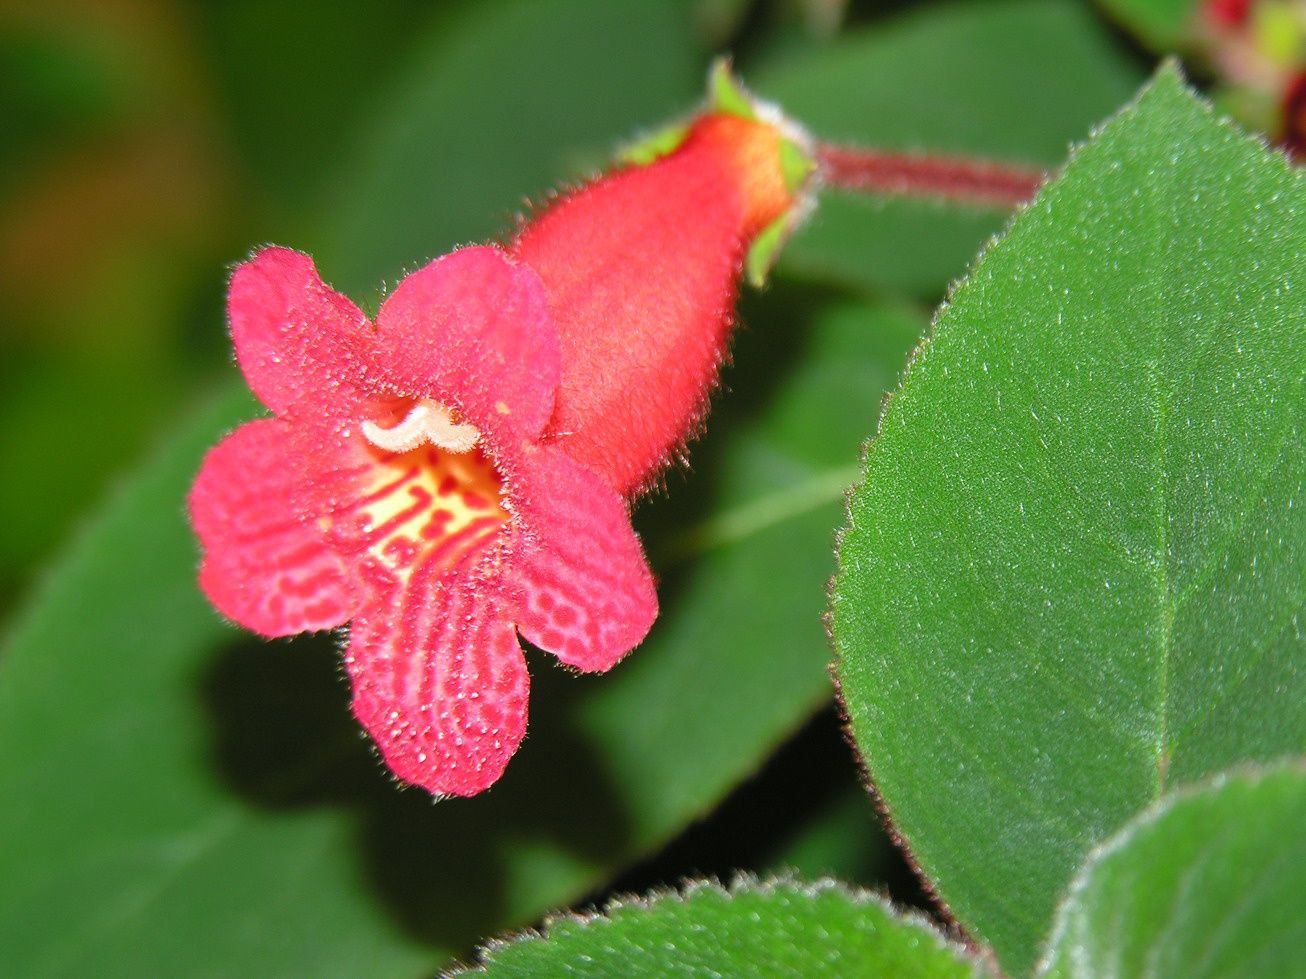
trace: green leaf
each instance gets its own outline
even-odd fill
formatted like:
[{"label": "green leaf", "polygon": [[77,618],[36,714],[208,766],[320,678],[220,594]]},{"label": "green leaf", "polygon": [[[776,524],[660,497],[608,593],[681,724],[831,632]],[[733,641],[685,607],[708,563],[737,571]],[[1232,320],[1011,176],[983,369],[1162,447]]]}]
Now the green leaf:
[{"label": "green leaf", "polygon": [[1065,884],[1090,848],[1167,789],[1237,764],[1306,750],[1306,633],[1301,624],[1306,571],[1306,184],[1285,160],[1212,117],[1169,69],[1074,158],[960,286],[884,415],[841,544],[833,607],[838,673],[853,733],[889,813],[939,894],[967,929],[994,946],[1008,972],[1025,971]]},{"label": "green leaf", "polygon": [[1050,977],[1095,977],[1107,975],[1142,975],[1200,977],[1235,976],[1306,977],[1306,918],[1301,911],[1302,883],[1306,878],[1306,768],[1298,764],[1221,776],[1196,790],[1172,793],[1098,849],[1081,870],[1059,909],[1047,960],[1038,974]]},{"label": "green leaf", "polygon": [[[1132,94],[1143,77],[1084,4],[1068,0],[999,0],[927,7],[771,63],[745,67],[744,78],[761,96],[774,100],[820,139],[882,148],[980,156],[1029,164],[1057,164],[1064,158],[1068,144]],[[980,246],[1004,223],[1003,213],[978,208],[827,191],[811,220],[785,247],[779,270],[932,297],[965,271]]]},{"label": "green leaf", "polygon": [[[643,515],[648,543],[661,569],[663,613],[648,643],[609,676],[575,676],[532,654],[531,733],[500,784],[481,798],[432,805],[422,792],[398,792],[356,732],[333,640],[256,643],[221,624],[195,588],[196,551],[181,502],[206,447],[252,409],[235,383],[194,419],[87,530],[16,630],[0,662],[0,797],[22,803],[0,807],[0,916],[0,971],[23,976],[216,974],[405,976],[430,969],[483,935],[525,922],[584,893],[703,814],[830,694],[820,616],[823,584],[833,569],[827,541],[861,430],[924,324],[916,313],[776,290],[742,336],[728,381],[742,390],[714,419],[712,436],[694,448],[695,473]],[[833,388],[857,392],[839,403],[827,398]]]},{"label": "green leaf", "polygon": [[379,0],[365,5],[317,0],[286,0],[270,5],[259,0],[231,0],[218,4],[199,4],[191,13],[195,43],[207,57],[208,81],[229,121],[231,148],[241,153],[257,189],[266,194],[272,207],[302,211],[320,203],[323,190],[334,178],[343,136],[352,135],[392,90],[394,70],[409,64],[414,46],[439,33],[456,37],[463,29],[455,3],[424,5],[408,0]]},{"label": "green leaf", "polygon": [[1198,22],[1202,0],[1099,0],[1100,4],[1127,28],[1136,34],[1152,49],[1160,51],[1173,51],[1190,41]]},{"label": "green leaf", "polygon": [[788,881],[760,884],[744,881],[728,890],[706,883],[690,885],[683,894],[658,894],[648,899],[614,903],[601,915],[549,919],[542,936],[530,935],[491,946],[484,954],[480,972],[493,977],[535,977],[548,975],[650,977],[851,976],[912,978],[984,976],[983,966],[920,919],[899,915],[883,900],[869,894],[849,891],[830,881],[806,885]]}]

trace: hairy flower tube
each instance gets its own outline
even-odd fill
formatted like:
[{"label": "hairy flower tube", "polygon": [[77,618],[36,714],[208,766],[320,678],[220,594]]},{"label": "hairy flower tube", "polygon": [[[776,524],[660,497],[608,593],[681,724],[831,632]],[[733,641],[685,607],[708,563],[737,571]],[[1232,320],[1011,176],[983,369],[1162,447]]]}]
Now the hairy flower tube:
[{"label": "hairy flower tube", "polygon": [[554,415],[546,430],[579,462],[605,476],[616,490],[629,495],[645,487],[693,432],[704,411],[726,350],[738,284],[747,261],[755,278],[807,208],[813,166],[808,139],[770,107],[754,101],[738,88],[722,64],[714,74],[714,108],[672,133],[671,149],[647,164],[628,167],[560,199],[522,230],[510,250],[539,274],[549,292],[562,351],[562,373]]},{"label": "hairy flower tube", "polygon": [[200,584],[217,609],[269,638],[352,623],[345,659],[353,690],[353,709],[397,777],[438,794],[473,795],[496,781],[526,731],[528,677],[517,633],[571,666],[588,671],[608,669],[643,638],[657,614],[653,581],[621,496],[601,478],[541,437],[554,413],[563,363],[545,288],[535,271],[494,247],[455,251],[407,277],[384,302],[374,325],[348,300],[322,283],[309,257],[286,249],[268,248],[236,270],[229,291],[229,316],[237,360],[255,394],[275,415],[238,428],[208,454],[188,500],[192,521],[205,551]]}]

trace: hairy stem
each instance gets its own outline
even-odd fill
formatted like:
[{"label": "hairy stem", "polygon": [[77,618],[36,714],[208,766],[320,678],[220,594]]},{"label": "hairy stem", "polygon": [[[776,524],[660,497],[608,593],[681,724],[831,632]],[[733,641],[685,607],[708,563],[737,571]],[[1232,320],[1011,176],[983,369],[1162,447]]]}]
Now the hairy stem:
[{"label": "hairy stem", "polygon": [[923,197],[1013,208],[1031,199],[1045,177],[1045,173],[1037,168],[966,158],[880,151],[823,143],[816,147],[816,154],[825,183],[834,187],[872,193]]}]

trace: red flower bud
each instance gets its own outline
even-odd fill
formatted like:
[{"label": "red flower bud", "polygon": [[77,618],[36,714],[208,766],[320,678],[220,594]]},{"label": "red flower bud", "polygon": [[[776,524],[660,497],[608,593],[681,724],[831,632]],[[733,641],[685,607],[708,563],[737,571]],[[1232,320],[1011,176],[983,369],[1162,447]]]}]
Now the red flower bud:
[{"label": "red flower bud", "polygon": [[1306,71],[1301,71],[1291,79],[1284,94],[1281,107],[1281,143],[1290,156],[1299,162],[1306,158]]},{"label": "red flower bud", "polygon": [[711,111],[692,122],[675,150],[649,164],[621,170],[561,199],[523,230],[510,251],[539,275],[545,286],[559,337],[563,368],[554,414],[545,433],[577,461],[603,476],[620,492],[630,494],[646,486],[688,436],[701,417],[725,353],[739,278],[751,248],[777,244],[804,210],[803,186],[811,168],[803,137],[777,117],[769,120],[730,88],[731,111]]},{"label": "red flower bud", "polygon": [[1235,28],[1240,27],[1246,23],[1250,14],[1251,0],[1207,0],[1204,7],[1204,12],[1209,21],[1219,27],[1228,28]]}]

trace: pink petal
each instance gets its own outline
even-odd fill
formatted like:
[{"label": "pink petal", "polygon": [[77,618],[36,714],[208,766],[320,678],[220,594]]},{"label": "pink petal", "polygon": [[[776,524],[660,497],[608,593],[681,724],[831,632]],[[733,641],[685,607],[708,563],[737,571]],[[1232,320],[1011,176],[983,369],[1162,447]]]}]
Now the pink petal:
[{"label": "pink petal", "polygon": [[516,578],[518,593],[517,624],[525,638],[555,655],[562,661],[585,671],[606,671],[643,639],[656,617],[658,607],[653,579],[623,500],[600,477],[557,450],[545,448],[529,457],[531,497],[520,502],[519,508],[534,537],[532,546],[522,548]]},{"label": "pink petal", "polygon": [[404,279],[379,310],[376,361],[398,390],[413,397],[447,401],[482,431],[509,433],[522,440],[536,437],[552,414],[554,393],[561,374],[559,347],[543,286],[531,268],[512,260],[496,247],[464,248],[436,260]]},{"label": "pink petal", "polygon": [[344,565],[310,511],[316,489],[314,476],[303,464],[308,454],[289,425],[278,419],[262,419],[241,426],[209,452],[188,498],[191,519],[205,552],[199,580],[203,591],[221,612],[251,630],[268,637],[336,627],[348,619],[355,605],[354,590]]},{"label": "pink petal", "polygon": [[228,313],[237,359],[250,387],[263,403],[280,415],[291,411],[302,401],[309,402],[309,412],[320,414],[332,403],[354,404],[363,371],[358,348],[368,332],[368,320],[352,302],[323,283],[309,257],[289,249],[276,247],[265,249],[236,269],[228,290]]},{"label": "pink petal", "polygon": [[354,713],[378,746],[387,764],[398,778],[438,794],[473,796],[497,781],[525,733],[529,679],[518,639],[503,611],[495,582],[476,575],[463,566],[434,580],[416,574],[407,582],[378,571],[389,583],[376,582],[377,598],[353,621],[346,662],[352,680]]}]

